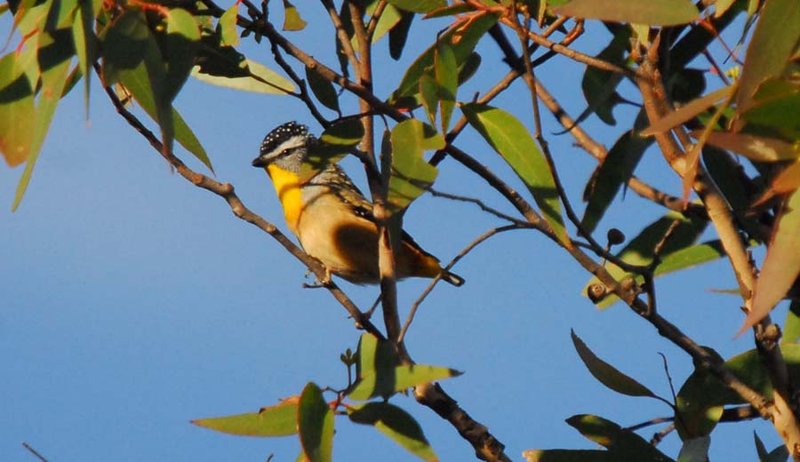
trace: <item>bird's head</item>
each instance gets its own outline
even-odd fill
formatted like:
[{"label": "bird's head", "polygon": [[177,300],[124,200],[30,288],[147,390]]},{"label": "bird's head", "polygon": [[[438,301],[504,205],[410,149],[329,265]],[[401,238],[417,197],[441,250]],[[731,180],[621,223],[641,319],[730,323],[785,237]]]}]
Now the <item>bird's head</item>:
[{"label": "bird's head", "polygon": [[311,145],[314,141],[314,137],[308,133],[308,127],[292,121],[279,126],[271,131],[264,139],[261,145],[259,156],[252,161],[252,166],[263,168],[273,164],[282,169],[299,173]]}]

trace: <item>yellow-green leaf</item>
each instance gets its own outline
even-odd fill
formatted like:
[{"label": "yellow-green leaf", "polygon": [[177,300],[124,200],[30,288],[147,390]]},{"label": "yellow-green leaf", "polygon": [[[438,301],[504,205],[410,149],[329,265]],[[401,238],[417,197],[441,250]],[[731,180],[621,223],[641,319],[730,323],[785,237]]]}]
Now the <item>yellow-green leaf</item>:
[{"label": "yellow-green leaf", "polygon": [[438,173],[436,168],[424,160],[424,151],[442,149],[445,144],[444,138],[431,127],[425,125],[417,119],[408,119],[397,125],[391,132],[392,158],[388,195],[387,199],[391,213],[396,213],[402,211],[416,198],[432,185]]},{"label": "yellow-green leaf", "polygon": [[219,417],[207,418],[192,420],[193,424],[216,431],[236,435],[245,436],[268,437],[288,436],[297,433],[297,418],[299,397],[295,396],[284,400],[276,405],[262,408],[258,412]]},{"label": "yellow-green leaf", "polygon": [[284,10],[284,16],[283,31],[298,31],[302,30],[306,27],[307,23],[300,15],[296,7],[287,0],[283,0]]},{"label": "yellow-green leaf", "polygon": [[692,101],[678,109],[667,114],[660,119],[652,123],[650,127],[644,129],[641,133],[642,136],[651,136],[666,131],[692,119],[716,103],[729,97],[734,88],[734,86],[724,87]]},{"label": "yellow-green leaf", "polygon": [[438,461],[438,458],[424,435],[421,427],[412,416],[402,409],[389,403],[383,402],[374,402],[348,408],[348,416],[352,422],[373,426],[379,431],[416,456],[425,461],[432,462]]},{"label": "yellow-green leaf", "polygon": [[528,188],[556,236],[563,244],[568,245],[569,239],[564,225],[560,202],[553,174],[547,160],[523,124],[511,114],[501,109],[475,103],[462,105],[462,110],[470,123],[511,167]]},{"label": "yellow-green leaf", "polygon": [[226,10],[220,18],[218,23],[220,30],[221,45],[225,46],[236,46],[239,42],[239,36],[237,28],[238,6],[240,2],[235,2],[231,7]]},{"label": "yellow-green leaf", "polygon": [[566,4],[552,9],[556,14],[582,18],[629,23],[663,26],[686,24],[699,19],[699,12],[690,0],[649,0],[645,1],[635,0],[573,0]]},{"label": "yellow-green leaf", "polygon": [[292,82],[264,66],[254,61],[247,59],[246,63],[249,70],[249,75],[240,77],[230,77],[207,74],[202,72],[199,66],[195,66],[192,70],[191,75],[201,81],[211,84],[238,90],[259,93],[284,95],[294,91],[295,87]]}]

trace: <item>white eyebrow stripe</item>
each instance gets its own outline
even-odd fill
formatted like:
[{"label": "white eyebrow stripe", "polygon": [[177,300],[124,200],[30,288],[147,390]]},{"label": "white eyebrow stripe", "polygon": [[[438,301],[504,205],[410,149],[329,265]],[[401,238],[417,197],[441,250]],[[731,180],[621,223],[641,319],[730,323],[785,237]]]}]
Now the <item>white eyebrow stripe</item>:
[{"label": "white eyebrow stripe", "polygon": [[306,144],[306,136],[293,136],[293,137],[285,141],[279,145],[275,148],[274,152],[279,153],[287,149],[293,149],[302,146]]}]

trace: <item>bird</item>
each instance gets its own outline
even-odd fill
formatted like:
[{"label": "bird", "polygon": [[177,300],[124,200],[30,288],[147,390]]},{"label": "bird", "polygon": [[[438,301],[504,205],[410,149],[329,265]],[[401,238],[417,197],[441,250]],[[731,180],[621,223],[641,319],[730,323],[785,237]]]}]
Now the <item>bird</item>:
[{"label": "bird", "polygon": [[[329,162],[317,169],[303,168],[309,161],[309,153],[320,141],[309,132],[308,126],[291,121],[277,127],[268,133],[261,144],[259,155],[252,162],[252,166],[264,169],[272,182],[282,207],[288,228],[298,239],[305,252],[323,263],[328,271],[328,281],[331,273],[355,284],[374,284],[380,281],[378,255],[378,228],[371,204],[337,163]],[[438,259],[419,246],[409,234],[403,231],[400,248],[396,250],[395,268],[398,279],[413,277],[433,278],[438,277],[454,286],[460,286],[465,282],[462,277],[442,268]]]}]

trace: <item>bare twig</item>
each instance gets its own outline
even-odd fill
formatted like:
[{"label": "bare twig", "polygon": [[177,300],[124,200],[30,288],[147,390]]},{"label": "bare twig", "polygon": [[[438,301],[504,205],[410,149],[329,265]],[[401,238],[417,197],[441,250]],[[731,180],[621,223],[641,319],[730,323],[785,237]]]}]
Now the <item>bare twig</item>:
[{"label": "bare twig", "polygon": [[41,454],[26,442],[22,442],[22,446],[32,454],[41,462],[48,462],[48,460]]}]

